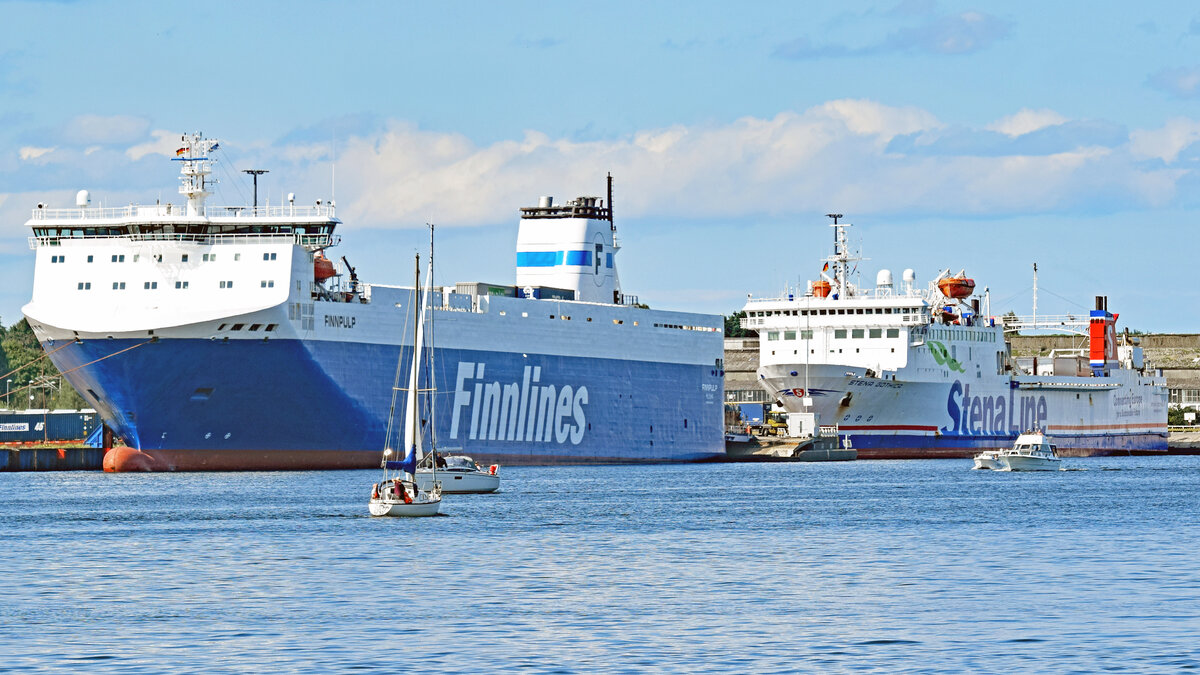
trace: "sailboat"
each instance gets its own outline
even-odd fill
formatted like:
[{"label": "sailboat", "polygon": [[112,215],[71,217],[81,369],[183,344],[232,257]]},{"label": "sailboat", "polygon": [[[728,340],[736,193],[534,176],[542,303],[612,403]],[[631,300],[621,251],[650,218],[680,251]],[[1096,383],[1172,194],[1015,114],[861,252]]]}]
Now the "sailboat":
[{"label": "sailboat", "polygon": [[[414,302],[414,344],[405,402],[403,438],[404,459],[393,460],[394,451],[391,446],[392,434],[403,356],[399,356],[394,381],[382,462],[383,481],[373,485],[368,509],[372,516],[392,516],[409,517],[438,515],[441,501],[441,483],[435,480],[427,491],[419,488],[415,480],[416,466],[421,462],[423,453],[423,434],[418,422],[418,407],[421,360],[423,356],[424,319],[430,296],[432,273],[432,259],[425,287],[419,302]],[[414,286],[414,300],[419,292],[419,254],[415,265],[417,282]]]},{"label": "sailboat", "polygon": [[[443,493],[489,493],[498,490],[500,481],[498,463],[485,468],[479,465],[469,456],[458,454],[443,454],[436,446],[436,425],[430,423],[430,451],[419,463],[414,479],[420,488],[427,490],[440,483]],[[434,342],[434,314],[431,310],[428,323],[430,351],[432,355]],[[432,277],[434,244],[433,237],[433,225],[430,223],[430,248],[429,261],[430,277]],[[436,420],[436,395],[429,397],[429,420]],[[429,361],[429,382],[435,382],[432,356]]]}]

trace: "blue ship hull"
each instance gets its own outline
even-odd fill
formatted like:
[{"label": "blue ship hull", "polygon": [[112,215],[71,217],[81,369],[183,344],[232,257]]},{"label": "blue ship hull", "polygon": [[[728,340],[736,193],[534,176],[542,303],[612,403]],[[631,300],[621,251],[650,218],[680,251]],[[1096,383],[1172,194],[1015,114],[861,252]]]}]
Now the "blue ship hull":
[{"label": "blue ship hull", "polygon": [[[1009,448],[1015,442],[1017,435],[1007,436],[919,435],[901,434],[893,435],[850,433],[840,433],[858,453],[858,459],[901,459],[968,458],[982,451]],[[1169,448],[1166,433],[1110,433],[1081,436],[1056,435],[1052,438],[1060,456],[1089,456],[1166,453]]]},{"label": "blue ship hull", "polygon": [[[99,412],[118,438],[153,459],[155,470],[203,470],[347,468],[378,466],[385,440],[397,363],[410,363],[412,348],[362,343],[279,339],[271,341],[163,339],[157,341],[85,340],[52,353],[54,363]],[[439,349],[432,364],[438,392],[435,432],[441,448],[456,448],[488,463],[550,463],[703,461],[723,457],[722,372],[711,366],[549,355]],[[397,398],[396,426],[401,425],[404,391]],[[47,353],[63,345],[45,343]],[[408,380],[404,365],[398,382]]]}]

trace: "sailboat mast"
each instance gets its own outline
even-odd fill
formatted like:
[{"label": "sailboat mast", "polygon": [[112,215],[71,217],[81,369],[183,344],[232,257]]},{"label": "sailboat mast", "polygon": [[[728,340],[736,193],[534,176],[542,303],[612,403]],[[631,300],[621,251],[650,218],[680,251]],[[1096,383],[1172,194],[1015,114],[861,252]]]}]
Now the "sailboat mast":
[{"label": "sailboat mast", "polygon": [[[429,356],[427,364],[428,389],[430,389],[429,426],[430,452],[434,454],[433,463],[434,477],[436,481],[437,460],[436,455],[437,448],[436,443],[436,406],[437,394],[434,359],[434,319],[435,313],[433,309],[431,296],[430,305],[428,338]],[[434,267],[434,224],[429,222],[430,239],[427,282],[432,290]]]}]

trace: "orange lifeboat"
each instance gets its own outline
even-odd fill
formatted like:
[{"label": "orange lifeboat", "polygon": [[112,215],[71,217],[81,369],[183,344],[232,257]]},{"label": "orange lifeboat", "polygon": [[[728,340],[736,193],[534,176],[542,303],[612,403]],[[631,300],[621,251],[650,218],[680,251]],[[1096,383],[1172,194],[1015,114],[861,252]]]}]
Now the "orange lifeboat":
[{"label": "orange lifeboat", "polygon": [[962,273],[956,277],[950,277],[940,280],[937,285],[942,294],[948,298],[959,299],[966,298],[973,294],[975,286],[974,279],[966,278]]},{"label": "orange lifeboat", "polygon": [[317,254],[314,261],[314,273],[316,282],[322,282],[332,277],[336,276],[336,271],[332,262],[323,255]]},{"label": "orange lifeboat", "polygon": [[820,280],[813,283],[812,288],[812,292],[815,297],[823,298],[828,297],[831,291],[831,285],[829,281],[824,280]]}]

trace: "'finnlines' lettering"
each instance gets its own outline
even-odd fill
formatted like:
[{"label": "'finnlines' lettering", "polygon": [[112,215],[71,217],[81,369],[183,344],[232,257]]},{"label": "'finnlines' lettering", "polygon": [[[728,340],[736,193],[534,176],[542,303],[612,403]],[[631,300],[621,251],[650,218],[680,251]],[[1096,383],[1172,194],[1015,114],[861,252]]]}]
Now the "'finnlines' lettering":
[{"label": "'finnlines' lettering", "polygon": [[[459,362],[454,396],[450,438],[457,440],[461,429],[470,424],[466,434],[468,440],[491,440],[562,444],[568,442],[576,446],[582,441],[587,428],[584,406],[589,402],[587,386],[541,384],[541,366],[525,366],[521,382],[502,383],[498,381],[485,382],[485,363]],[[465,414],[470,409],[469,420]]]}]

